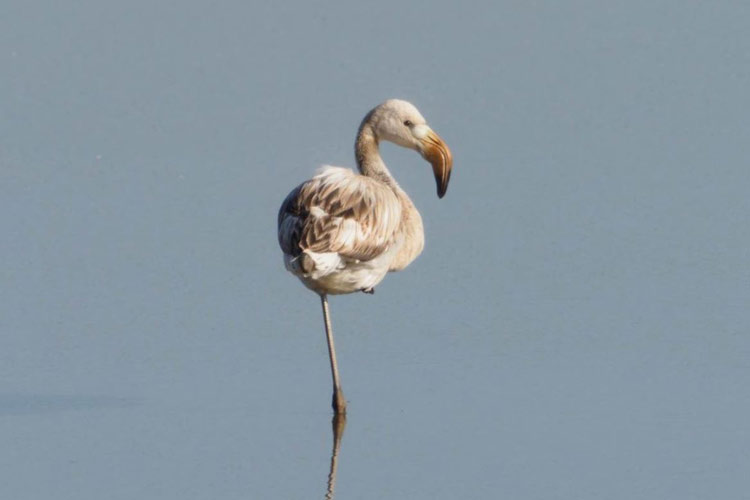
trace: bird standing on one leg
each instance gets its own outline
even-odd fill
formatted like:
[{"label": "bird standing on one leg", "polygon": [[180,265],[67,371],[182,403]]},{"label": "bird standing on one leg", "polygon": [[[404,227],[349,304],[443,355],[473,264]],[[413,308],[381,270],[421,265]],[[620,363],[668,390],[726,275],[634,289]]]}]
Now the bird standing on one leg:
[{"label": "bird standing on one leg", "polygon": [[421,216],[408,196],[388,171],[379,153],[379,141],[384,140],[418,151],[432,166],[437,185],[438,196],[442,198],[446,192],[452,168],[452,157],[449,148],[429,126],[416,108],[406,101],[391,99],[369,111],[360,125],[355,144],[355,154],[359,174],[345,168],[325,166],[311,179],[299,185],[285,198],[278,215],[278,236],[286,268],[321,297],[333,380],[333,408],[336,413],[346,413],[346,404],[339,379],[327,298],[327,294],[343,294],[361,291],[371,293],[387,272],[403,270],[420,254],[425,243]]}]

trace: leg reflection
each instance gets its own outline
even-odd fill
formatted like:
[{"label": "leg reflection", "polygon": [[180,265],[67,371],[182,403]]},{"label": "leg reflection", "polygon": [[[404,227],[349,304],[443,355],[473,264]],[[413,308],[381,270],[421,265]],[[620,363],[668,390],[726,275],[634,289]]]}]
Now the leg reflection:
[{"label": "leg reflection", "polygon": [[330,465],[330,471],[328,476],[326,500],[332,500],[334,496],[337,469],[338,457],[341,441],[346,424],[346,417],[345,413],[336,412],[333,417],[332,421],[333,443]]}]

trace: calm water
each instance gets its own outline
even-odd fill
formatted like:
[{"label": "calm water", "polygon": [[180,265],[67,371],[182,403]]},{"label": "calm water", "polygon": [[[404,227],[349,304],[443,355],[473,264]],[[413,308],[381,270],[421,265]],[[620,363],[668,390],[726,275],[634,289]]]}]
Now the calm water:
[{"label": "calm water", "polygon": [[[356,8],[343,2],[278,6],[205,2],[35,3],[12,1],[0,5],[0,358],[0,497],[18,499],[172,499],[325,498],[334,464],[336,498],[704,499],[748,498],[750,456],[750,253],[748,145],[750,141],[750,8],[741,2],[513,3],[502,5],[371,3]],[[384,158],[424,215],[427,250],[407,271],[389,276],[373,296],[334,297],[330,303],[349,413],[342,439],[334,446],[327,353],[318,298],[284,271],[275,236],[276,209],[288,191],[323,163],[352,166],[354,132],[366,110],[389,96],[412,100],[454,151],[455,167],[447,198],[437,200],[429,166],[412,152],[385,145]]]}]

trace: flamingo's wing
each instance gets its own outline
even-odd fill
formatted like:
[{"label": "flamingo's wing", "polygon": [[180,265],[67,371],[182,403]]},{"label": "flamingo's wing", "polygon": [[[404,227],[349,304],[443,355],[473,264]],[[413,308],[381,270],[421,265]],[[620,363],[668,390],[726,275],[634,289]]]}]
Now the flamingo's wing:
[{"label": "flamingo's wing", "polygon": [[344,259],[365,261],[373,259],[387,250],[392,243],[399,226],[401,215],[401,203],[389,187],[377,181],[355,173],[348,169],[328,166],[322,169],[316,176],[300,185],[289,194],[281,206],[278,217],[278,235],[281,248],[287,255],[296,256],[306,251],[317,253],[335,253]]}]

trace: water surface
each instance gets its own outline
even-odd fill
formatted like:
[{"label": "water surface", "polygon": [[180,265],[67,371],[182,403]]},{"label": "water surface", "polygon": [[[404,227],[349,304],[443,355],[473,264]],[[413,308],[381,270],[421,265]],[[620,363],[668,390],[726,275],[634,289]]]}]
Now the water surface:
[{"label": "water surface", "polygon": [[[0,280],[0,490],[5,499],[325,498],[335,464],[335,498],[624,498],[743,498],[748,490],[750,383],[749,175],[747,170],[750,9],[740,3],[705,4],[678,2],[484,4],[324,3],[287,5],[80,2],[64,5],[10,1],[0,6]],[[284,271],[275,235],[276,211],[285,194],[323,163],[352,166],[355,129],[366,111],[389,96],[412,100],[451,147],[456,163],[447,197],[437,200],[429,166],[416,154],[385,144],[383,157],[424,216],[426,251],[407,271],[389,276],[373,295],[334,297],[330,304],[349,413],[342,439],[334,444],[327,354],[318,298]]]}]

